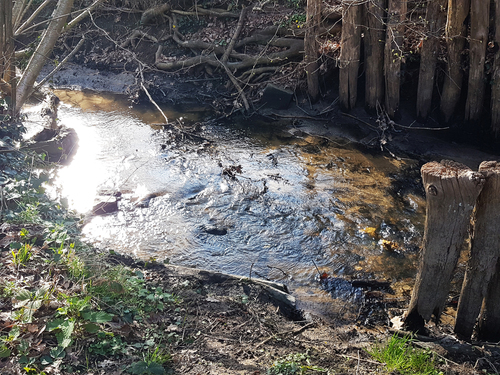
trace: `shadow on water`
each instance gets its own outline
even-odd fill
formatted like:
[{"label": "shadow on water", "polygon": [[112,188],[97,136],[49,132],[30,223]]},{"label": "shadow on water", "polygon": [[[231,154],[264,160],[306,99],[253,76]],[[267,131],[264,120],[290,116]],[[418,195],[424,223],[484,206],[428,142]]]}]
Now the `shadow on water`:
[{"label": "shadow on water", "polygon": [[[152,108],[131,108],[122,97],[82,92],[58,91],[62,102],[59,117],[63,123],[76,129],[80,140],[79,149],[71,165],[62,169],[54,183],[73,208],[83,213],[91,209],[96,195],[120,191],[122,198],[118,213],[90,218],[84,229],[85,239],[103,248],[109,248],[138,257],[247,276],[260,277],[287,283],[299,302],[299,307],[311,309],[326,316],[352,315],[363,297],[360,289],[345,280],[358,279],[391,279],[396,289],[405,288],[415,271],[416,254],[423,230],[425,201],[418,190],[401,181],[405,178],[418,179],[418,164],[412,160],[400,160],[361,152],[351,145],[341,145],[299,132],[287,123],[279,124],[251,119],[240,123],[206,122],[198,131],[199,141],[184,142],[174,137],[168,127],[163,130],[147,125],[163,121]],[[201,120],[208,115],[201,109],[165,108],[166,115],[173,120],[183,117],[184,127]],[[320,283],[318,271],[325,272],[336,280],[335,289]]]}]

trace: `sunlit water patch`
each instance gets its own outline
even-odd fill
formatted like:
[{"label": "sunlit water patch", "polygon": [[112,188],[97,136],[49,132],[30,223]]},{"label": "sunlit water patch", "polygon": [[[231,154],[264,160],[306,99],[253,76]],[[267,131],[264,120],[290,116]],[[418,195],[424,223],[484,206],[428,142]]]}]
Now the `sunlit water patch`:
[{"label": "sunlit water patch", "polygon": [[[198,135],[212,141],[186,147],[182,142],[172,140],[168,132],[156,130],[147,124],[163,120],[152,111],[135,111],[113,96],[103,99],[93,94],[60,92],[63,103],[59,115],[62,122],[75,128],[80,140],[78,151],[72,163],[61,170],[56,183],[75,209],[85,212],[91,209],[96,195],[122,192],[118,213],[90,218],[84,229],[85,238],[102,248],[110,248],[139,257],[225,272],[245,276],[256,276],[288,283],[303,305],[314,304],[331,305],[332,295],[320,290],[318,271],[337,277],[371,277],[398,280],[412,275],[414,271],[415,251],[420,241],[424,219],[424,200],[412,191],[395,193],[393,176],[408,168],[416,168],[414,162],[364,154],[352,147],[341,147],[318,138],[277,137],[281,130],[257,131],[251,124],[208,124]],[[201,112],[178,112],[165,108],[168,117],[174,119],[182,116],[192,123],[202,116]]]}]

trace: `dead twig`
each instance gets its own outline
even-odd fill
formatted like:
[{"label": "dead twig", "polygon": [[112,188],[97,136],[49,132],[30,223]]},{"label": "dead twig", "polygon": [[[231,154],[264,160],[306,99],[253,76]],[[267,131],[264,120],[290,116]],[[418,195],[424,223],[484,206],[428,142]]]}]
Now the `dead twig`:
[{"label": "dead twig", "polygon": [[279,332],[269,337],[257,345],[256,345],[255,349],[257,349],[265,344],[278,336],[286,335],[288,334],[295,335],[299,334],[308,329],[312,327],[317,324],[314,322],[310,322],[312,323],[307,324],[299,329],[291,331],[289,331]]}]

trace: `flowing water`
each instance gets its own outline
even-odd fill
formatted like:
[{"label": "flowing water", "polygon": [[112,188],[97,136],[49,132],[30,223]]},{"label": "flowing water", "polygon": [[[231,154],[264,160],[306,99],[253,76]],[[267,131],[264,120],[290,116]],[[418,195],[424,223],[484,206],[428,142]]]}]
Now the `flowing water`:
[{"label": "flowing water", "polygon": [[[260,277],[287,283],[302,307],[312,306],[327,316],[334,299],[354,301],[358,296],[351,289],[331,288],[327,293],[319,284],[318,270],[336,278],[363,278],[390,279],[396,284],[403,283],[414,274],[416,253],[423,231],[425,201],[416,190],[405,185],[418,184],[413,177],[404,178],[405,172],[419,169],[414,161],[364,153],[349,144],[342,145],[304,134],[296,138],[278,124],[249,121],[242,123],[208,123],[196,134],[208,140],[189,144],[172,138],[171,133],[150,124],[164,121],[154,108],[129,108],[126,100],[118,96],[71,91],[58,91],[62,103],[59,114],[61,122],[76,129],[79,137],[79,148],[71,164],[61,169],[54,183],[73,208],[83,213],[92,209],[96,195],[122,192],[118,213],[91,217],[84,228],[85,239],[99,246],[146,259],[168,260],[172,263],[246,276]],[[203,108],[163,108],[171,121],[181,117],[186,125],[202,120],[206,114]],[[154,198],[140,202],[152,192]]]}]

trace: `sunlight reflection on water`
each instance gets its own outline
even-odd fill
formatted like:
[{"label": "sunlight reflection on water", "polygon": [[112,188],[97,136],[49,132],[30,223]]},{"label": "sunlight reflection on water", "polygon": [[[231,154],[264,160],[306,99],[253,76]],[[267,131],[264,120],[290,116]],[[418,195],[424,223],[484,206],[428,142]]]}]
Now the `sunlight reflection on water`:
[{"label": "sunlight reflection on water", "polygon": [[[66,104],[61,105],[59,116],[62,122],[76,129],[80,140],[79,148],[72,163],[60,170],[56,181],[74,209],[84,213],[91,209],[96,195],[122,193],[118,213],[90,218],[83,230],[87,239],[97,245],[144,258],[168,259],[173,263],[210,269],[246,276],[250,269],[259,277],[283,281],[294,287],[297,295],[307,302],[318,290],[316,262],[321,272],[327,272],[332,275],[386,278],[402,278],[414,272],[415,248],[420,241],[424,218],[424,199],[410,191],[396,195],[389,193],[394,179],[390,176],[413,166],[413,162],[363,154],[354,148],[338,147],[310,137],[305,139],[290,138],[286,141],[276,138],[268,123],[265,132],[253,131],[255,125],[207,126],[203,135],[216,141],[207,148],[184,148],[183,143],[169,142],[168,133],[158,132],[146,123],[161,121],[161,117],[145,110],[132,111],[124,101],[116,97],[63,91],[57,93]],[[185,117],[193,123],[202,117],[202,112],[184,113],[165,108],[169,118]],[[223,169],[232,165],[241,165],[244,172],[233,180],[222,174]],[[390,255],[379,244],[380,238],[400,244]],[[136,201],[150,193],[156,193],[149,203],[149,207],[137,208]],[[226,230],[225,235],[213,235],[206,227]],[[366,228],[375,228],[376,236],[367,235]],[[383,267],[384,263],[394,263],[395,267]]]}]

